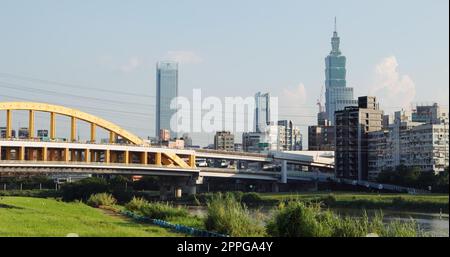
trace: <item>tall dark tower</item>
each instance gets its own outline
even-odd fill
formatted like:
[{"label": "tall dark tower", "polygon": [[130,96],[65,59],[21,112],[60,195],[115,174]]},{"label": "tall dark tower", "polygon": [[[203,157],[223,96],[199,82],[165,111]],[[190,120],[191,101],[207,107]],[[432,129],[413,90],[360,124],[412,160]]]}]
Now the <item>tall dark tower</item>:
[{"label": "tall dark tower", "polygon": [[331,40],[332,50],[325,60],[326,68],[325,72],[326,76],[325,84],[326,86],[326,111],[328,118],[332,125],[334,125],[334,117],[335,111],[342,110],[347,106],[353,106],[357,105],[357,101],[353,99],[353,88],[346,87],[346,56],[341,55],[340,46],[340,38],[337,32],[336,17],[335,19],[334,30],[332,39]]}]

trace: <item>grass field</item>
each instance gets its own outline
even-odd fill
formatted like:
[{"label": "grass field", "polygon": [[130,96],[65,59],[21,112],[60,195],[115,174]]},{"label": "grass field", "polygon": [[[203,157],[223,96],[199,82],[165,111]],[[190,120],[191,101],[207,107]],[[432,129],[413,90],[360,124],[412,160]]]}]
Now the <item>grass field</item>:
[{"label": "grass field", "polygon": [[0,197],[0,237],[11,236],[27,237],[31,236],[48,237],[63,237],[70,233],[75,233],[83,237],[155,237],[182,236],[182,234],[175,233],[163,228],[146,224],[140,224],[121,216],[109,215],[102,210],[93,208],[81,203],[66,203],[51,199],[20,197]]},{"label": "grass field", "polygon": [[351,207],[360,208],[364,207],[369,209],[372,208],[386,208],[406,210],[413,210],[433,212],[439,212],[441,208],[442,211],[448,213],[449,209],[449,195],[439,194],[410,195],[408,194],[385,194],[346,192],[335,192],[331,193],[323,192],[313,192],[311,193],[261,193],[260,195],[263,200],[270,201],[280,201],[292,199],[304,200],[305,201],[325,200],[330,196],[334,198],[331,205],[337,207]]}]

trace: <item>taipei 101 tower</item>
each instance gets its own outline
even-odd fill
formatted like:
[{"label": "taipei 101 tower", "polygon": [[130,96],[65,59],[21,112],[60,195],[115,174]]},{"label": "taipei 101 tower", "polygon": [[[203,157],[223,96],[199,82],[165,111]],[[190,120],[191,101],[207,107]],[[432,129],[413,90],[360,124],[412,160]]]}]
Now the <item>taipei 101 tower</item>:
[{"label": "taipei 101 tower", "polygon": [[357,106],[357,101],[353,99],[353,88],[346,87],[346,57],[341,54],[340,47],[340,38],[337,33],[336,18],[335,19],[335,27],[331,41],[332,49],[330,53],[325,59],[326,69],[325,68],[326,79],[325,83],[326,89],[326,111],[329,121],[333,126],[335,123],[334,115],[335,111],[342,110],[347,106]]}]

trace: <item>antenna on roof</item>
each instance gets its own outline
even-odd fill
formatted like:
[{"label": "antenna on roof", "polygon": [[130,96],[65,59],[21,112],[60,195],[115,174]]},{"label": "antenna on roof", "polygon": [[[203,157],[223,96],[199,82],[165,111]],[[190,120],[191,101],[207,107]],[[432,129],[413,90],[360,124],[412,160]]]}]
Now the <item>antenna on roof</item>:
[{"label": "antenna on roof", "polygon": [[334,31],[337,32],[337,19],[335,15],[334,22]]}]

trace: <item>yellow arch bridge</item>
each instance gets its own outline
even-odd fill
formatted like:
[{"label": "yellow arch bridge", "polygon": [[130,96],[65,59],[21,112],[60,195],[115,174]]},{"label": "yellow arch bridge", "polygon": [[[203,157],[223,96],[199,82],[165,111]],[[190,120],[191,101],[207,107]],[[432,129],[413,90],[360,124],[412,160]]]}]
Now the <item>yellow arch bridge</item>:
[{"label": "yellow arch bridge", "polygon": [[[6,111],[6,125],[4,138],[2,138],[0,146],[0,160],[5,161],[52,161],[88,163],[96,162],[111,163],[152,165],[163,166],[170,168],[175,168],[190,169],[195,168],[195,152],[191,151],[175,151],[168,149],[152,148],[139,137],[112,123],[96,116],[74,109],[61,106],[43,103],[27,102],[4,102],[0,104],[0,111]],[[13,110],[28,111],[28,141],[18,141],[13,139],[12,134]],[[35,112],[40,112],[49,113],[49,142],[43,142],[35,139]],[[71,125],[69,143],[61,143],[56,141],[56,115],[61,115],[69,117],[71,121]],[[90,124],[90,143],[86,144],[78,143],[76,139],[77,124],[77,120],[85,121]],[[96,142],[96,127],[102,128],[109,132],[109,145],[92,144]],[[128,144],[118,145],[114,144],[119,136]]]}]

